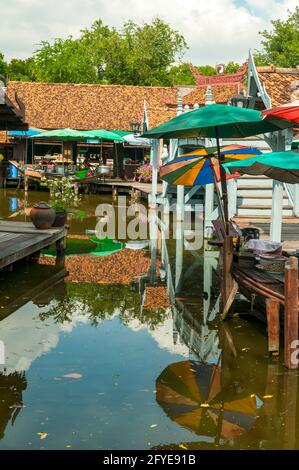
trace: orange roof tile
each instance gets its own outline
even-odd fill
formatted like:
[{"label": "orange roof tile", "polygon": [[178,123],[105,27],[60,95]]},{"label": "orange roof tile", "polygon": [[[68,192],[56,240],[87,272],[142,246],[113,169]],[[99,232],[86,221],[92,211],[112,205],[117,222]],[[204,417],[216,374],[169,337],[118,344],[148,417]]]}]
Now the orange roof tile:
[{"label": "orange roof tile", "polygon": [[260,79],[272,101],[272,106],[277,106],[290,101],[292,97],[291,95],[295,91],[292,89],[292,85],[295,81],[299,83],[299,67],[293,68],[281,68],[273,66],[267,66],[265,67],[257,67],[258,74]]},{"label": "orange roof tile", "polygon": [[167,87],[151,87],[114,85],[42,83],[26,82],[8,82],[7,91],[12,100],[16,91],[26,108],[26,119],[30,126],[48,129],[69,127],[79,129],[95,129],[100,128],[111,129],[130,130],[132,122],[136,121],[141,122],[143,114],[144,101],[146,101],[150,126],[153,127],[175,116],[177,100],[177,88]]}]

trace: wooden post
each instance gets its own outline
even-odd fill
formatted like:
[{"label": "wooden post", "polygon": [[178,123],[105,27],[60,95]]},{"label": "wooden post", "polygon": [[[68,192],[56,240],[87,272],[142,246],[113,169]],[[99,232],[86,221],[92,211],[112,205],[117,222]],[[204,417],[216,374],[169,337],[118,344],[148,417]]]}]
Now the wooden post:
[{"label": "wooden post", "polygon": [[283,195],[283,183],[280,182],[273,179],[272,205],[271,218],[270,233],[270,237],[271,241],[281,242],[282,217]]},{"label": "wooden post", "polygon": [[279,337],[280,333],[279,312],[279,302],[276,300],[269,297],[266,301],[267,327],[268,325],[268,350],[270,353],[279,354]]},{"label": "wooden post", "polygon": [[66,238],[64,237],[56,241],[56,249],[57,255],[61,255],[65,253],[66,247]]},{"label": "wooden post", "polygon": [[223,243],[223,263],[221,281],[221,308],[224,308],[226,305],[234,285],[232,273],[233,255],[233,236],[225,236]]},{"label": "wooden post", "polygon": [[211,239],[213,235],[213,226],[212,222],[214,209],[214,185],[212,182],[211,184],[207,184],[205,187],[205,193],[204,214],[204,238],[209,239]]},{"label": "wooden post", "polygon": [[156,138],[152,140],[151,151],[151,156],[152,174],[151,195],[151,199],[150,203],[152,207],[156,206],[157,187],[158,175],[158,158],[159,146],[159,142]]},{"label": "wooden post", "polygon": [[25,175],[24,176],[24,190],[26,194],[28,192],[29,184],[29,177]]},{"label": "wooden post", "polygon": [[292,356],[297,347],[298,337],[298,259],[295,257],[290,257],[285,266],[285,282],[284,293],[285,297],[284,320],[284,358],[285,366],[290,369],[294,369],[298,367],[297,361],[292,360]]}]

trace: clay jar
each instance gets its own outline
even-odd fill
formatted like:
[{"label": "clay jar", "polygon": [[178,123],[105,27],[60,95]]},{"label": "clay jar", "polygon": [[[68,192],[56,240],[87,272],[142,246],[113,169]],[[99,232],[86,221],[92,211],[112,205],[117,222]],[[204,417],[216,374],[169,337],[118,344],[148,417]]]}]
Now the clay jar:
[{"label": "clay jar", "polygon": [[56,213],[54,209],[45,202],[43,201],[42,201],[35,204],[34,205],[30,212],[30,217],[32,222],[37,229],[47,229],[51,228],[56,216]]},{"label": "clay jar", "polygon": [[53,227],[62,227],[65,225],[67,218],[67,212],[65,211],[56,211],[56,214],[55,219],[53,225]]}]

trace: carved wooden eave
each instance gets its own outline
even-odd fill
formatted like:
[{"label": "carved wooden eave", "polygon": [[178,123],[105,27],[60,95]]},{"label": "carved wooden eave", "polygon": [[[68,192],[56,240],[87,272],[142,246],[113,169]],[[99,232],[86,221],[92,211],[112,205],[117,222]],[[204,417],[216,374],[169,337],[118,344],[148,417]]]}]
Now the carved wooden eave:
[{"label": "carved wooden eave", "polygon": [[247,70],[247,62],[245,62],[237,73],[233,74],[222,74],[210,76],[202,76],[196,67],[190,64],[190,69],[195,79],[197,87],[218,86],[237,84],[243,86],[244,80]]},{"label": "carved wooden eave", "polygon": [[28,130],[28,125],[25,121],[25,107],[21,100],[15,94],[15,100],[17,107],[7,96],[4,87],[0,86],[0,130],[8,131],[11,130]]}]

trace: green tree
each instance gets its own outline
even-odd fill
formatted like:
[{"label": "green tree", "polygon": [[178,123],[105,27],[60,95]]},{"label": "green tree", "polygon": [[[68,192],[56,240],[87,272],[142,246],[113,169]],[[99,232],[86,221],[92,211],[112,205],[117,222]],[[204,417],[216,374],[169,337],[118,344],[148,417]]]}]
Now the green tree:
[{"label": "green tree", "polygon": [[126,23],[121,31],[117,34],[115,30],[113,31],[112,40],[108,42],[106,52],[106,63],[105,74],[106,78],[109,83],[119,83],[135,85],[171,85],[170,68],[175,62],[180,60],[187,46],[183,36],[178,31],[174,30],[165,22],[158,18],[150,24],[146,23],[140,26],[132,21]]},{"label": "green tree", "polygon": [[226,64],[225,69],[225,73],[228,74],[233,74],[239,71],[240,67],[241,67],[240,64],[237,63],[233,61],[230,61]]},{"label": "green tree", "polygon": [[172,85],[195,85],[195,79],[192,73],[191,72],[189,63],[181,63],[183,64],[172,66],[170,69],[169,74],[169,78],[171,82]]},{"label": "green tree", "polygon": [[7,72],[7,65],[4,59],[4,55],[0,52],[0,76],[5,77]]},{"label": "green tree", "polygon": [[198,66],[196,67],[199,71],[202,76],[211,76],[216,75],[216,71],[215,67],[214,67],[210,65],[206,65],[204,66]]},{"label": "green tree", "polygon": [[138,25],[131,21],[127,22],[120,31],[104,25],[101,19],[95,22],[90,29],[83,30],[79,39],[74,39],[70,37],[65,40],[57,38],[52,44],[48,41],[43,41],[39,49],[34,55],[34,72],[38,81],[85,83],[102,83],[144,85],[171,85],[170,66],[180,59],[187,46],[183,37],[166,23],[159,19],[155,19],[151,24]]},{"label": "green tree", "polygon": [[93,63],[91,54],[88,48],[88,44],[80,39],[74,39],[70,37],[65,40],[57,38],[52,45],[49,41],[43,41],[39,50],[35,53],[34,58],[33,70],[37,81],[46,82],[92,83],[97,82],[97,71]]},{"label": "green tree", "polygon": [[9,80],[22,81],[36,81],[36,75],[34,69],[34,57],[30,57],[26,59],[17,59],[15,58],[11,60],[7,66],[7,75]]},{"label": "green tree", "polygon": [[273,30],[269,31],[265,30],[260,33],[264,38],[261,43],[263,48],[261,51],[256,51],[255,56],[255,61],[257,65],[265,65],[274,64],[283,67],[293,67],[299,64],[299,7],[297,6],[293,12],[288,11],[288,18],[284,20],[277,19],[272,21]]}]

